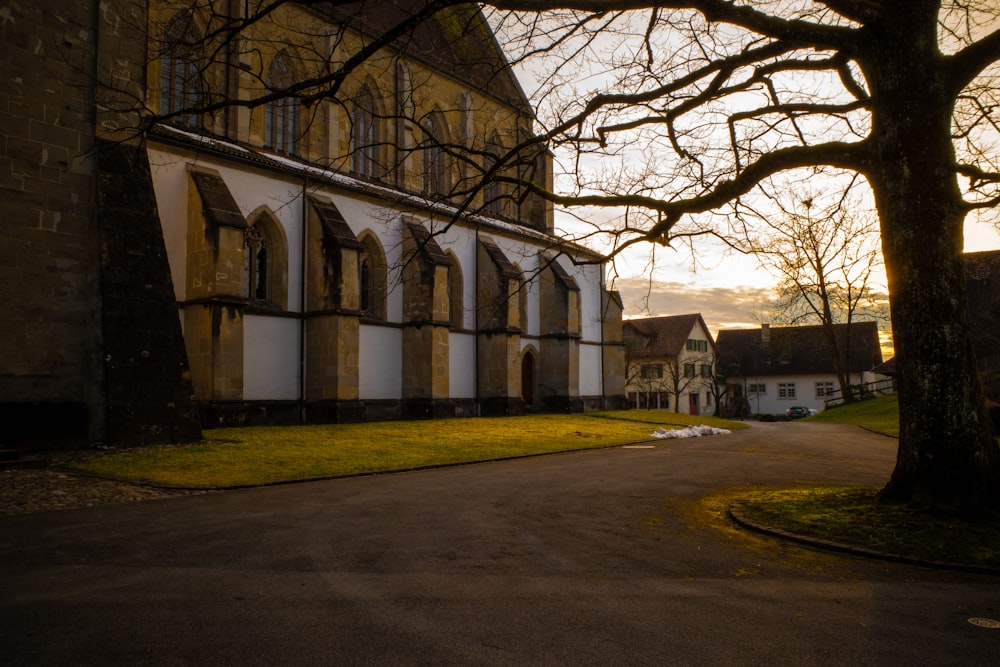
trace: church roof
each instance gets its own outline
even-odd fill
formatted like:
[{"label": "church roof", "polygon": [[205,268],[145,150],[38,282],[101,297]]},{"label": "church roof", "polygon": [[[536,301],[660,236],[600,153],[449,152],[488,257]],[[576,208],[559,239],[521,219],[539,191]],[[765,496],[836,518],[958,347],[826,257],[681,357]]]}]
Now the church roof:
[{"label": "church roof", "polygon": [[[420,60],[476,89],[491,95],[524,113],[533,116],[533,111],[485,17],[476,4],[465,4],[441,9],[392,42],[392,46],[410,57]],[[368,36],[379,37],[394,29],[432,4],[431,0],[362,0],[358,2],[321,2],[314,6],[332,19]]]}]

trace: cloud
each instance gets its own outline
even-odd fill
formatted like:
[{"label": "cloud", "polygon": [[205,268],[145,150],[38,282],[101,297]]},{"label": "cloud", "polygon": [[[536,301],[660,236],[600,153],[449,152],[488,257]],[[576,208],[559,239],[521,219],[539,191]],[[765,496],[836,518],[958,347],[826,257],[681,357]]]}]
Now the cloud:
[{"label": "cloud", "polygon": [[[755,328],[760,326],[761,322],[754,314],[770,312],[775,306],[774,300],[775,294],[773,288],[744,286],[700,288],[687,283],[651,281],[645,278],[617,278],[610,287],[619,291],[623,301],[625,318],[649,317],[700,313],[714,337],[721,329]],[[887,359],[893,355],[891,331],[883,330],[880,335],[883,358]],[[888,323],[880,323],[884,328]]]},{"label": "cloud", "polygon": [[774,291],[770,288],[742,286],[701,288],[678,282],[653,282],[643,278],[619,278],[611,287],[618,290],[622,296],[625,318],[701,313],[713,335],[723,328],[748,328],[761,325],[754,317],[755,312],[765,311],[773,306]]}]

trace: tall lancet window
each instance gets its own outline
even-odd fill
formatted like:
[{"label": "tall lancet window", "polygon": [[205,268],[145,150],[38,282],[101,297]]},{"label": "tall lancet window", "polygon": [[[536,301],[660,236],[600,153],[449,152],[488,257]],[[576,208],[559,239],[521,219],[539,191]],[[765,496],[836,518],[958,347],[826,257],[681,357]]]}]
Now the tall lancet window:
[{"label": "tall lancet window", "polygon": [[[265,104],[265,145],[280,153],[294,153],[296,146],[298,105],[293,96],[285,96]],[[295,81],[293,64],[286,50],[282,50],[273,59],[269,68],[267,82],[269,93],[288,89]]]},{"label": "tall lancet window", "polygon": [[365,86],[360,89],[354,98],[352,106],[352,120],[353,124],[352,139],[352,172],[361,176],[374,179],[377,174],[377,154],[379,135],[374,98],[369,88]]},{"label": "tall lancet window", "polygon": [[168,25],[163,39],[160,75],[160,114],[172,122],[189,127],[196,127],[198,123],[198,115],[193,112],[201,102],[202,72],[195,46],[200,38],[191,12],[183,12],[174,17]]},{"label": "tall lancet window", "polygon": [[267,231],[263,224],[259,223],[249,227],[246,232],[245,237],[244,270],[244,293],[247,298],[254,301],[269,301],[271,296],[269,286],[270,271],[269,256],[269,248],[270,244]]}]

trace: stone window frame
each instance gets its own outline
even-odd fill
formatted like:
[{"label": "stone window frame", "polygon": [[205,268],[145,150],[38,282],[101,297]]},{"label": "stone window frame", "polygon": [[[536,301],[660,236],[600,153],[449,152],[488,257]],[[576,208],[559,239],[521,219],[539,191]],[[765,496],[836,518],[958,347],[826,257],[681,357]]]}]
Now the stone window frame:
[{"label": "stone window frame", "polygon": [[448,270],[449,314],[450,323],[453,329],[461,330],[465,329],[464,280],[464,275],[459,260],[453,251],[449,250],[444,253],[450,259],[451,264]]},{"label": "stone window frame", "polygon": [[376,181],[380,176],[380,144],[383,132],[380,121],[380,116],[374,84],[366,81],[354,94],[351,101],[351,156],[350,171],[355,175]]},{"label": "stone window frame", "polygon": [[[499,171],[486,179],[483,185],[483,210],[484,214],[495,217],[503,217],[504,213],[503,190],[503,185],[500,180],[500,172]],[[502,146],[498,134],[494,133],[489,139],[486,145],[484,160],[484,174],[493,168],[500,161]]]},{"label": "stone window frame", "polygon": [[[252,305],[287,310],[288,296],[288,254],[287,243],[282,226],[268,206],[262,206],[247,217],[247,227],[244,233],[245,243],[243,294]],[[259,255],[260,250],[264,251],[263,283],[256,292],[253,286],[256,280],[259,263],[254,261]]]},{"label": "stone window frame", "polygon": [[[205,84],[198,46],[203,32],[193,11],[180,11],[166,22],[159,48],[159,112],[162,117],[197,107],[202,101]],[[201,122],[199,115],[192,113],[176,115],[166,121],[189,128],[200,128]]]},{"label": "stone window frame", "polygon": [[[280,154],[295,154],[299,137],[299,103],[294,97],[285,96],[264,104],[264,146]],[[298,80],[298,72],[295,64],[296,60],[289,52],[288,48],[283,48],[272,57],[268,68],[266,84],[270,92],[280,91],[288,88]]]},{"label": "stone window frame", "polygon": [[358,264],[359,306],[362,317],[383,321],[387,320],[387,293],[388,271],[385,253],[376,235],[369,230],[365,230],[357,236],[362,248],[359,253]]},{"label": "stone window frame", "polygon": [[449,165],[446,147],[450,134],[447,122],[444,115],[440,109],[436,108],[423,119],[422,127],[424,135],[421,145],[422,183],[423,194],[433,196],[447,196],[450,190]]},{"label": "stone window frame", "polygon": [[518,301],[519,327],[522,333],[527,333],[529,330],[529,319],[528,292],[530,288],[530,282],[525,278],[525,274],[519,265],[515,263],[514,267],[518,274],[516,296]]}]

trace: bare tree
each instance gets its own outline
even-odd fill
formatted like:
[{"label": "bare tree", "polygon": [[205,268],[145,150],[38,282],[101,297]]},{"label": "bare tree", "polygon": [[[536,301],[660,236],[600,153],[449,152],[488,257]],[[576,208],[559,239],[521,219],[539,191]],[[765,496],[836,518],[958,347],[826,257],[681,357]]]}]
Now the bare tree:
[{"label": "bare tree", "polygon": [[826,348],[844,401],[851,402],[855,397],[851,387],[848,365],[851,350],[850,327],[844,328],[842,340],[836,334],[838,323],[850,324],[858,318],[873,319],[879,310],[875,289],[875,275],[883,266],[876,222],[863,215],[863,206],[846,198],[847,193],[841,193],[830,201],[817,192],[804,193],[793,188],[785,197],[775,197],[768,200],[776,214],[743,211],[741,215],[754,221],[743,238],[734,239],[735,244],[741,251],[755,255],[764,267],[779,280],[776,289],[777,299],[771,310],[775,322],[789,324],[818,323],[822,328]]},{"label": "bare tree", "polygon": [[645,394],[647,408],[651,408],[654,402],[653,395],[666,394],[674,412],[681,412],[681,396],[708,391],[716,400],[716,407],[721,396],[716,387],[714,371],[714,359],[712,355],[686,352],[670,357],[639,355],[633,347],[626,343],[625,356],[626,388],[639,394]]},{"label": "bare tree", "polygon": [[[896,0],[767,0],[751,3],[703,0],[652,3],[629,0],[498,0],[484,6],[505,49],[524,70],[536,74],[535,100],[543,111],[536,124],[497,151],[432,136],[467,170],[447,196],[460,212],[475,206],[489,183],[503,183],[505,196],[519,207],[535,197],[573,208],[576,219],[586,220],[594,206],[619,212],[619,224],[604,224],[579,234],[578,240],[601,237],[610,256],[644,243],[672,244],[704,235],[730,236],[747,206],[760,207],[763,195],[822,166],[861,176],[870,189],[878,214],[888,277],[899,380],[901,427],[897,465],[881,497],[944,510],[970,510],[1000,502],[1000,450],[992,436],[975,367],[961,253],[965,217],[977,213],[988,220],[1000,202],[1000,156],[997,152],[1000,57],[1000,6],[990,1]],[[413,0],[409,10],[357,44],[340,44],[335,57],[318,52],[314,73],[282,85],[263,86],[259,95],[239,100],[216,94],[167,113],[177,120],[193,112],[220,115],[231,108],[251,108],[291,96],[306,106],[335,102],[343,81],[362,64],[445,7],[462,4],[445,0]],[[274,0],[248,15],[215,14],[206,36],[215,54],[240,49],[242,35],[285,2]],[[539,175],[540,157],[552,149],[562,162],[550,188]],[[297,3],[303,6],[333,6],[364,20],[366,3]],[[477,28],[471,17],[454,32],[458,37]],[[141,128],[164,110],[144,110]]]},{"label": "bare tree", "polygon": [[681,395],[699,394],[704,389],[708,389],[714,381],[714,371],[712,363],[712,357],[708,355],[679,355],[674,358],[666,360],[664,364],[664,378],[667,392],[673,397],[674,412],[681,412]]},{"label": "bare tree", "polygon": [[[1000,453],[987,419],[972,347],[962,257],[963,226],[970,213],[989,219],[1000,200],[1000,156],[997,152],[1000,7],[996,3],[919,0],[737,3],[719,0],[656,3],[600,2],[559,2],[575,12],[548,14],[567,28],[560,35],[568,43],[588,31],[588,48],[572,43],[580,55],[597,45],[596,33],[610,39],[606,69],[588,61],[585,83],[559,101],[554,90],[548,93],[554,110],[547,135],[559,147],[572,147],[582,166],[599,155],[609,161],[632,155],[646,157],[643,169],[581,172],[580,179],[565,178],[555,201],[568,205],[620,207],[626,211],[616,237],[617,249],[648,241],[667,244],[699,234],[729,234],[740,210],[777,183],[808,176],[819,165],[862,176],[870,189],[878,212],[888,279],[899,382],[901,429],[897,464],[881,498],[944,510],[969,510],[1000,501]],[[496,4],[526,12],[552,9],[553,3],[524,0]],[[522,41],[525,54],[542,51],[539,38]],[[579,55],[570,66],[580,69]]]}]

